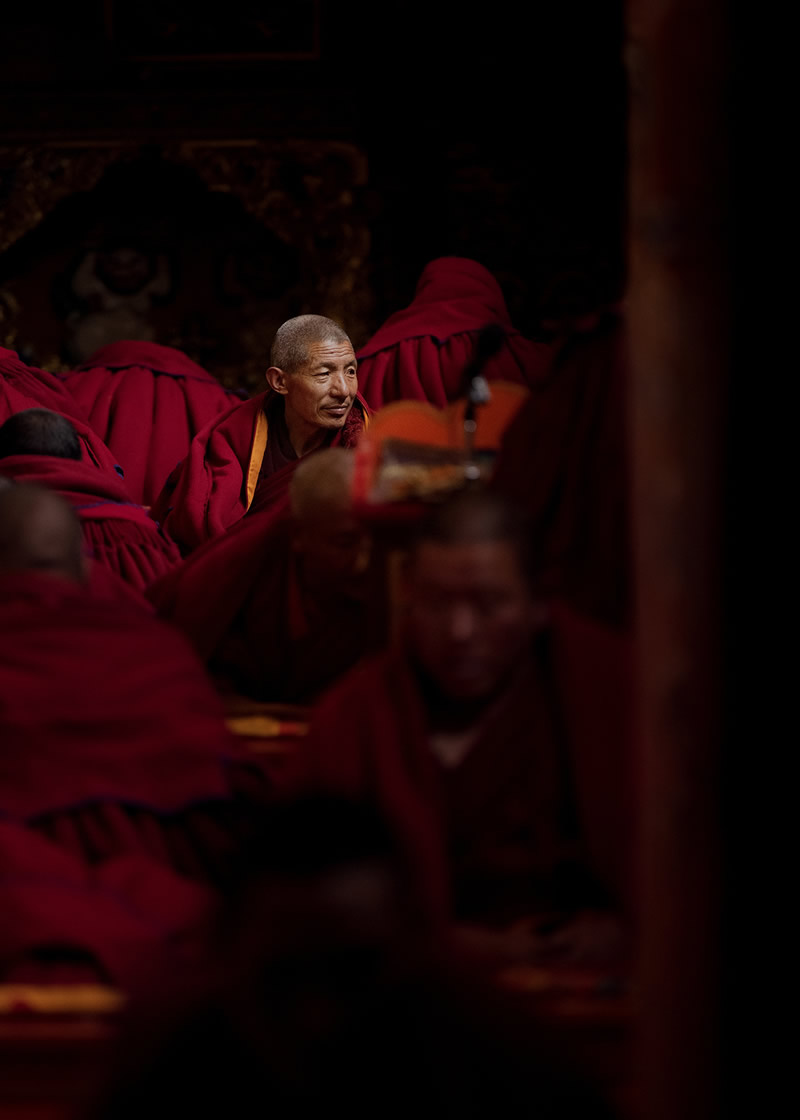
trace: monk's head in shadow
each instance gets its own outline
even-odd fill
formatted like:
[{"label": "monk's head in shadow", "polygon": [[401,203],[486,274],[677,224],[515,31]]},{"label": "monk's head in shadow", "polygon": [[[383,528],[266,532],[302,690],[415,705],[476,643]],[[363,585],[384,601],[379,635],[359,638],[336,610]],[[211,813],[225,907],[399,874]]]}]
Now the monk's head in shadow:
[{"label": "monk's head in shadow", "polygon": [[0,489],[0,572],[32,572],[81,584],[86,583],[88,575],[80,524],[71,507],[55,494],[45,488],[26,484],[16,484]]},{"label": "monk's head in shadow", "polygon": [[266,372],[268,387],[284,398],[285,418],[290,440],[297,455],[301,456],[321,446],[325,439],[344,428],[358,391],[357,364],[351,340],[345,331],[333,320],[317,315],[302,315],[286,321],[277,331],[270,351],[270,365]]},{"label": "monk's head in shadow", "polygon": [[32,408],[15,413],[0,426],[0,459],[18,455],[44,455],[79,461],[82,457],[81,442],[74,425],[65,417],[51,410],[39,408]]},{"label": "monk's head in shadow", "polygon": [[336,447],[322,450],[304,459],[295,469],[290,485],[290,507],[292,519],[292,541],[303,588],[313,595],[327,595],[334,599],[337,595],[355,594],[363,587],[370,561],[370,537],[354,513],[352,501],[354,454],[352,450]]},{"label": "monk's head in shadow", "polygon": [[527,526],[521,513],[507,502],[482,489],[464,491],[437,507],[422,525],[411,548],[406,569],[404,593],[407,635],[413,657],[433,688],[449,701],[478,702],[488,700],[501,689],[529,648],[543,609],[534,596],[529,577]]}]

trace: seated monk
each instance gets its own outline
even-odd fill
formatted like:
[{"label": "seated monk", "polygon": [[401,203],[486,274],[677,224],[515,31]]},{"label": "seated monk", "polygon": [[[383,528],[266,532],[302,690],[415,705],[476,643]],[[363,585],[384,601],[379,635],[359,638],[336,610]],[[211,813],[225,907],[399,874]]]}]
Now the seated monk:
[{"label": "seated monk", "polygon": [[617,309],[603,311],[581,331],[575,330],[565,342],[549,374],[537,382],[504,433],[494,472],[493,487],[528,513],[539,588],[572,604],[576,609],[610,625],[624,628],[631,620],[631,549],[629,515],[629,434],[626,415],[627,365],[624,323]]},{"label": "seated monk", "polygon": [[478,355],[482,329],[495,326],[499,347],[487,357],[482,373],[488,380],[501,380],[530,386],[548,371],[555,347],[527,339],[513,327],[499,283],[483,265],[464,257],[441,257],[427,264],[420,277],[412,304],[392,315],[358,352],[360,389],[374,411],[393,401],[407,399],[424,401],[441,408],[465,395],[464,372]]},{"label": "seated monk", "polygon": [[211,375],[179,350],[148,341],[131,340],[110,343],[96,351],[86,363],[65,375],[67,388],[85,412],[94,428],[124,467],[126,483],[134,501],[149,506],[155,501],[172,469],[188,452],[192,439],[212,419],[235,404],[239,395],[226,389]]},{"label": "seated monk", "polygon": [[50,490],[16,484],[0,491],[0,746],[0,816],[35,829],[93,865],[117,855],[143,853],[188,876],[204,880],[223,874],[244,809],[259,792],[258,778],[225,725],[221,704],[199,661],[181,635],[133,603],[98,598],[88,589],[79,522],[70,507]]},{"label": "seated monk", "polygon": [[69,417],[78,433],[87,462],[108,471],[115,471],[120,476],[124,473],[111,451],[93,429],[82,407],[55,376],[44,370],[26,366],[13,351],[0,347],[0,424],[17,412],[31,408],[46,408]]},{"label": "seated monk", "polygon": [[379,648],[383,640],[384,607],[369,567],[369,539],[354,517],[351,506],[354,452],[338,446],[311,454],[298,465],[289,485],[290,514],[267,512],[248,517],[223,536],[205,544],[154,585],[147,594],[162,618],[181,629],[206,663],[220,688],[264,701],[306,704],[368,650]]},{"label": "seated monk", "polygon": [[144,508],[133,502],[123,480],[116,473],[100,471],[82,458],[81,444],[72,422],[65,417],[46,409],[29,409],[15,414],[0,426],[0,473],[16,481],[46,486],[68,501],[79,517],[87,553],[99,564],[108,568],[140,592],[181,559],[177,546],[163,534]]},{"label": "seated monk", "polygon": [[248,849],[247,874],[219,908],[207,955],[189,992],[169,974],[133,996],[88,1120],[170,1120],[177,1115],[244,1120],[253,1114],[253,1100],[268,1100],[269,1116],[284,1120],[307,1120],[342,1111],[351,1120],[403,1120],[419,1112],[471,1120],[521,1115],[543,1120],[611,1120],[616,1115],[606,1090],[530,1010],[465,966],[426,929],[416,913],[411,883],[391,832],[377,813],[335,798],[309,798],[271,809],[259,839]]},{"label": "seated monk", "polygon": [[227,530],[247,513],[254,513],[285,504],[289,477],[300,459],[311,452],[329,446],[353,447],[368,421],[368,407],[358,394],[357,365],[351,342],[343,329],[330,319],[312,314],[290,319],[279,328],[273,342],[266,378],[269,388],[265,393],[239,404],[214,419],[194,439],[184,460],[174,469],[153,508],[153,515],[178,544],[184,555],[211,538]]},{"label": "seated monk", "polygon": [[[454,917],[475,944],[510,956],[554,952],[603,955],[620,949],[616,909],[626,903],[627,872],[628,706],[626,654],[613,635],[594,635],[554,606],[547,613],[532,595],[525,562],[526,526],[513,509],[497,498],[481,490],[463,492],[440,506],[420,531],[409,558],[406,617],[397,646],[361,663],[320,699],[312,711],[309,736],[296,756],[289,791],[317,788],[350,797],[372,797],[404,837],[433,910],[444,920]],[[597,835],[610,820],[615,831],[612,840]],[[611,810],[592,804],[597,797],[610,798]],[[586,776],[603,778],[597,789]]]}]

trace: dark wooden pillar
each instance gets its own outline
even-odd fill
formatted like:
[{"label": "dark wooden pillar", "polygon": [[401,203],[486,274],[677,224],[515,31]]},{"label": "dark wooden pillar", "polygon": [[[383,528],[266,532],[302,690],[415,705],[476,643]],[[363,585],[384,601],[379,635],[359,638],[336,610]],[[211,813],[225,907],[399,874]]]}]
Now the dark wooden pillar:
[{"label": "dark wooden pillar", "polygon": [[641,691],[642,793],[641,858],[640,1048],[643,1120],[707,1120],[718,1115],[720,1087],[719,1049],[721,836],[720,829],[722,559],[724,434],[730,353],[727,204],[728,123],[726,109],[727,67],[726,30],[722,0],[627,0],[627,52],[630,91],[629,250],[630,402],[634,488],[635,574]]}]

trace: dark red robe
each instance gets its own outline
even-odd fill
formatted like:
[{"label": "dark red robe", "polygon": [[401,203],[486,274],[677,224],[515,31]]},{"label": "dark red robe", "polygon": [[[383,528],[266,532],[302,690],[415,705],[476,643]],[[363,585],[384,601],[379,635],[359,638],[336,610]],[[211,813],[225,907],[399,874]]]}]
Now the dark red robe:
[{"label": "dark red robe", "polygon": [[463,372],[476,355],[479,331],[490,324],[502,328],[502,348],[488,360],[482,374],[490,380],[503,380],[530,386],[546,373],[552,361],[554,346],[529,340],[513,327],[499,283],[485,267],[468,258],[442,257],[431,262],[423,269],[412,304],[391,316],[357,353],[360,390],[375,411],[385,404],[404,399],[426,401],[440,408],[464,396]]},{"label": "dark red robe", "polygon": [[616,312],[607,314],[589,333],[572,336],[548,375],[531,386],[530,396],[505,431],[495,468],[493,486],[519,504],[531,516],[532,554],[540,591],[571,601],[578,609],[617,626],[629,623],[631,610],[629,515],[629,438],[626,410],[627,361],[622,320]]},{"label": "dark red robe", "polygon": [[85,460],[101,469],[122,475],[123,471],[114,455],[92,428],[82,407],[55,376],[46,371],[26,366],[13,351],[0,347],[0,424],[16,413],[33,408],[45,408],[66,416],[76,428],[81,441]]},{"label": "dark red robe", "polygon": [[220,684],[230,690],[264,701],[307,704],[366,652],[378,648],[383,640],[384,605],[375,601],[382,589],[369,583],[360,594],[348,594],[340,587],[332,589],[319,612],[311,614],[314,605],[305,600],[291,543],[291,522],[287,515],[270,511],[248,516],[222,536],[208,542],[150,588],[147,595],[161,617],[182,630]]},{"label": "dark red robe", "polygon": [[200,663],[182,635],[133,604],[111,603],[72,583],[35,573],[4,573],[0,583],[0,816],[31,825],[91,864],[115,855],[141,853],[200,879],[211,873],[232,839],[228,829],[239,779],[249,763],[225,725],[221,703]]},{"label": "dark red robe", "polygon": [[286,792],[312,787],[376,802],[403,837],[409,858],[417,864],[419,885],[434,914],[490,923],[509,921],[532,912],[569,912],[587,906],[628,902],[632,776],[630,663],[626,645],[614,634],[556,608],[550,628],[539,635],[529,663],[519,666],[506,691],[488,711],[477,741],[459,765],[445,769],[435,757],[430,746],[431,723],[422,678],[403,645],[358,665],[313,707],[309,737],[299,745]]},{"label": "dark red robe", "polygon": [[[185,459],[174,469],[152,509],[152,513],[185,555],[208,540],[226,531],[249,511],[258,487],[260,511],[287,506],[289,480],[299,460],[287,464],[265,480],[261,471],[269,439],[269,429],[266,413],[273,395],[271,390],[248,401],[240,403],[210,422],[193,440]],[[330,445],[353,446],[368,422],[369,412],[365,402],[358,396],[343,428],[335,434]]]},{"label": "dark red robe", "polygon": [[193,437],[218,414],[229,409],[239,398],[237,394],[224,388],[213,376],[180,351],[154,342],[132,340],[112,343],[99,349],[89,361],[64,376],[66,387],[84,411],[93,427],[117,457],[124,469],[126,482],[134,501],[149,506],[156,499],[170,472],[187,453]]},{"label": "dark red robe", "polygon": [[181,559],[177,546],[162,532],[143,507],[133,502],[123,480],[113,473],[101,471],[82,461],[39,455],[17,455],[0,459],[0,474],[20,482],[34,483],[53,490],[73,507],[80,520],[87,553],[96,563],[108,568],[138,590],[143,590]]},{"label": "dark red robe", "polygon": [[134,990],[149,975],[155,959],[164,967],[192,970],[202,962],[203,932],[213,905],[213,893],[204,885],[186,880],[144,855],[125,855],[93,867],[29,828],[6,820],[0,820],[0,979],[11,984],[98,983]]}]

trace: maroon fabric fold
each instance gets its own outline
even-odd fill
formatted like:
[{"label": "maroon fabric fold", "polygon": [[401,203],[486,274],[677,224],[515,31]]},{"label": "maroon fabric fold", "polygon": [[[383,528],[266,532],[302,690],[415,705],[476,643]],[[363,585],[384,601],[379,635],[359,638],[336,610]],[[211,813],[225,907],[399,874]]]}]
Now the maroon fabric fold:
[{"label": "maroon fabric fold", "polygon": [[246,517],[224,535],[208,542],[150,588],[147,594],[161,617],[181,630],[218,680],[234,691],[266,701],[306,704],[365,653],[381,644],[383,612],[376,609],[368,587],[360,598],[333,591],[312,623],[306,620],[291,541],[291,521],[285,511],[275,510]]},{"label": "maroon fabric fold", "polygon": [[84,462],[49,456],[19,455],[0,459],[0,474],[20,482],[34,483],[51,489],[71,505],[80,519],[87,552],[98,564],[108,568],[138,590],[143,590],[180,560],[177,545],[164,535],[145,509],[132,501],[126,485],[116,473],[101,471]]},{"label": "maroon fabric fold", "polygon": [[466,368],[476,356],[479,332],[488,325],[501,327],[503,340],[500,350],[488,360],[482,372],[490,380],[502,380],[529,385],[547,372],[555,350],[554,346],[529,340],[513,327],[499,283],[484,266],[468,258],[446,257],[431,261],[422,272],[412,304],[392,315],[357,353],[359,382],[362,394],[374,410],[396,400],[409,399],[426,401],[440,408],[464,395],[463,379]]},{"label": "maroon fabric fold", "polygon": [[32,961],[36,978],[45,983],[59,967],[60,960],[70,961],[76,952],[87,955],[97,971],[87,979],[113,984],[123,990],[135,988],[150,973],[156,957],[170,966],[190,969],[199,962],[204,930],[214,901],[211,892],[200,884],[190,883],[144,856],[129,856],[92,868],[29,829],[9,821],[0,821],[0,975],[6,982],[30,981]]},{"label": "maroon fabric fold", "polygon": [[228,767],[241,761],[241,749],[226,727],[220,702],[204,670],[182,635],[132,604],[100,600],[85,588],[39,574],[4,574],[0,583],[0,813],[19,821],[102,802],[112,802],[165,814],[229,797]]},{"label": "maroon fabric fold", "polygon": [[533,532],[531,551],[541,592],[569,600],[579,609],[617,626],[628,623],[631,611],[628,438],[626,405],[627,361],[623,322],[616,314],[610,314],[592,332],[570,338],[550,373],[530,387],[530,396],[505,432],[493,477],[493,485],[529,513]]},{"label": "maroon fabric fold", "polygon": [[[402,646],[361,663],[343,678],[313,708],[309,735],[299,748],[286,781],[286,794],[310,787],[375,801],[397,830],[415,867],[421,890],[433,914],[444,918],[450,913],[476,920],[509,920],[523,912],[567,904],[597,904],[598,891],[623,902],[631,833],[617,816],[629,812],[631,683],[625,671],[627,651],[618,645],[618,636],[587,621],[575,625],[571,612],[561,606],[553,611],[551,631],[539,638],[535,655],[493,710],[465,761],[450,771],[439,766],[430,748],[429,719],[417,673]],[[602,835],[602,825],[612,824],[612,837]],[[564,879],[561,867],[578,868]]]},{"label": "maroon fabric fold", "polygon": [[46,408],[66,416],[74,425],[81,441],[85,461],[106,471],[114,471],[119,462],[92,427],[83,408],[55,376],[46,371],[26,366],[13,351],[0,347],[0,424],[16,413],[32,408]]},{"label": "maroon fabric fold", "polygon": [[[210,422],[193,440],[185,459],[173,470],[152,509],[152,514],[185,555],[208,540],[224,532],[247,513],[247,474],[259,415],[272,394],[268,392],[238,404]],[[259,511],[266,512],[273,503],[276,508],[286,506],[288,485],[296,463],[291,463],[265,481],[270,485],[259,489]],[[369,411],[360,395],[354,403],[347,423],[332,441],[332,445],[351,446],[356,442]]]},{"label": "maroon fabric fold", "polygon": [[95,430],[118,458],[124,469],[126,482],[134,500],[148,506],[155,501],[170,472],[187,453],[193,437],[219,413],[226,411],[240,398],[179,350],[152,342],[132,340],[112,343],[99,349],[88,362],[64,375],[66,388],[82,408]]}]

